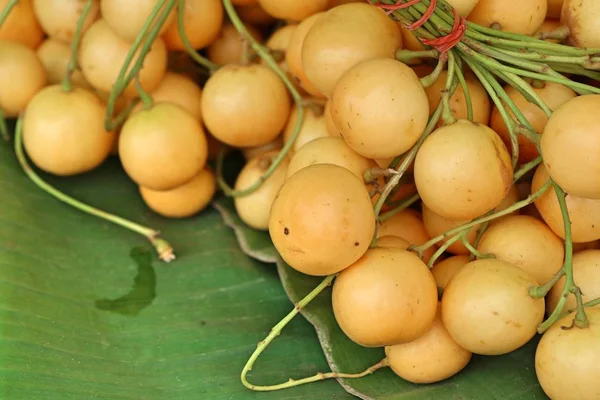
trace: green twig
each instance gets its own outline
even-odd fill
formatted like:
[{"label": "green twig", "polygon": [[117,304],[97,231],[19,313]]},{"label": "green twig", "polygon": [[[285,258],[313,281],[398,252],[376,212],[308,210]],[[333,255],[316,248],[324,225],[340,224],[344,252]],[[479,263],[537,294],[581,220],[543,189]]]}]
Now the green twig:
[{"label": "green twig", "polygon": [[175,257],[173,249],[169,243],[163,239],[159,237],[159,232],[151,228],[143,226],[123,218],[88,205],[65,194],[47,183],[40,177],[35,172],[28,163],[24,153],[22,141],[22,119],[18,118],[15,130],[15,152],[19,163],[24,171],[31,181],[41,189],[55,198],[81,211],[113,223],[143,236],[151,242],[157,252],[160,259],[166,262],[172,261]]},{"label": "green twig", "polygon": [[12,10],[17,4],[19,0],[9,0],[5,6],[1,11],[0,9],[0,28],[6,20]]},{"label": "green twig", "polygon": [[[228,185],[222,177],[217,180],[220,187],[227,196],[234,197],[240,197],[245,196],[254,192],[274,173],[291,149],[300,131],[304,118],[304,113],[303,98],[290,80],[286,73],[282,71],[278,64],[271,55],[269,49],[258,43],[246,28],[236,12],[231,0],[223,0],[223,5],[231,22],[243,39],[247,41],[252,49],[256,52],[277,75],[281,79],[291,95],[295,103],[297,112],[293,132],[289,139],[284,145],[282,149],[262,176],[253,184],[243,190],[235,190]],[[217,167],[218,171],[222,171],[222,165],[224,154],[220,154],[217,160]]]},{"label": "green twig", "polygon": [[211,73],[218,69],[220,66],[212,62],[206,58],[202,56],[193,48],[185,31],[185,22],[184,18],[185,8],[185,0],[178,0],[178,11],[177,22],[179,35],[186,51],[195,62],[204,67]]},{"label": "green twig", "polygon": [[335,372],[323,373],[318,373],[310,377],[296,380],[291,379],[284,383],[274,385],[262,386],[249,383],[247,379],[247,375],[252,369],[256,361],[261,354],[274,339],[279,336],[284,327],[297,315],[318,295],[326,288],[331,285],[336,275],[329,275],[314,289],[306,296],[296,304],[293,310],[289,313],[278,323],[273,327],[267,337],[259,343],[256,349],[250,357],[243,368],[240,378],[244,386],[254,391],[274,391],[293,387],[308,383],[334,378],[360,378],[373,373],[378,369],[389,366],[386,358],[362,372],[355,374],[339,373]]},{"label": "green twig", "polygon": [[[467,111],[467,119],[473,122],[474,116],[473,110],[472,99],[469,87],[466,80],[461,68],[456,68],[455,70],[456,76],[461,86],[465,100]],[[459,57],[457,61],[461,61]]]},{"label": "green twig", "polygon": [[148,110],[152,108],[154,104],[152,97],[148,92],[144,90],[139,80],[139,76],[136,76],[134,80],[135,86],[139,96],[143,104],[145,109]]},{"label": "green twig", "polygon": [[420,199],[420,197],[418,193],[411,196],[396,206],[391,210],[384,213],[379,216],[379,221],[384,222],[390,219],[395,215],[409,207]]},{"label": "green twig", "polygon": [[83,29],[85,22],[92,8],[93,0],[87,0],[80,16],[77,22],[76,27],[70,47],[71,54],[67,66],[66,72],[62,82],[62,89],[64,92],[68,92],[72,91],[72,86],[71,77],[77,66],[78,53]]},{"label": "green twig", "polygon": [[432,86],[438,79],[443,71],[446,65],[446,58],[444,57],[439,59],[437,64],[434,70],[428,75],[420,79],[421,84],[425,88]]}]

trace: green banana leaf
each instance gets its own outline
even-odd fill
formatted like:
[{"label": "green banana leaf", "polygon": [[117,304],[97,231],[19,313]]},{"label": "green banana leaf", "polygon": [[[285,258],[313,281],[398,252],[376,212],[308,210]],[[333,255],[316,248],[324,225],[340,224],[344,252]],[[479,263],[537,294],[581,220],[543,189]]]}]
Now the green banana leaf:
[{"label": "green banana leaf", "polygon": [[[43,177],[68,194],[88,203],[158,229],[175,247],[178,259],[169,264],[158,261],[145,239],[120,227],[77,211],[42,192],[27,178],[18,165],[10,143],[0,142],[0,400],[154,400],[239,399],[337,399],[352,398],[333,380],[277,392],[258,393],[248,390],[240,383],[239,374],[247,359],[275,322],[289,311],[290,303],[281,285],[274,265],[257,262],[241,251],[234,235],[214,209],[208,209],[196,217],[180,221],[163,219],[149,211],[140,200],[137,190],[114,159],[92,173],[70,178]],[[255,384],[285,381],[290,376],[305,376],[329,369],[311,324],[297,317],[263,356],[249,377]]]},{"label": "green banana leaf", "polygon": [[[528,400],[547,399],[537,381],[534,366],[535,349],[539,338],[536,337],[524,347],[508,355],[493,357],[474,356],[469,365],[457,375],[445,381],[431,385],[415,385],[398,378],[390,369],[378,370],[373,374],[360,379],[339,379],[342,386],[349,392],[363,399],[442,400],[503,399]],[[336,324],[331,305],[331,291],[329,287],[303,310],[302,315],[314,325],[320,342],[332,371],[351,373],[361,372],[382,359],[385,355],[381,349],[368,349],[355,344],[346,336]],[[234,229],[246,252],[253,257],[264,255],[270,240],[268,233],[249,229],[236,215],[232,200],[221,198],[217,200],[218,208],[230,226]],[[321,278],[307,276],[296,271],[279,259],[275,260],[282,283],[292,302],[297,302],[320,283]],[[256,248],[249,248],[248,244],[255,244]],[[319,390],[315,386],[315,394]]]}]

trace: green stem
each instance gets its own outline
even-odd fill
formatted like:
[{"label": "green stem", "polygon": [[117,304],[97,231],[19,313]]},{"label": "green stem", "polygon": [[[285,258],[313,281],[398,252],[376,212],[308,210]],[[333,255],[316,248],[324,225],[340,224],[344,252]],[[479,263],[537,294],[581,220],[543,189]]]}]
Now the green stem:
[{"label": "green stem", "polygon": [[267,337],[259,343],[256,349],[250,357],[243,368],[240,378],[244,386],[253,391],[274,391],[293,387],[308,383],[334,378],[360,378],[368,375],[381,368],[389,365],[387,359],[385,358],[361,373],[352,374],[332,372],[326,373],[318,373],[310,377],[297,380],[291,379],[284,383],[274,385],[262,386],[249,383],[247,379],[247,375],[252,369],[257,359],[273,340],[280,335],[284,327],[297,315],[318,295],[326,288],[331,285],[336,275],[329,275],[314,289],[306,296],[296,304],[293,310],[289,313],[278,323],[273,327]]},{"label": "green stem", "polygon": [[0,137],[6,141],[10,141],[10,137],[4,114],[4,112],[0,107]]},{"label": "green stem", "polygon": [[18,0],[9,0],[6,5],[0,12],[0,27],[1,27],[9,15],[12,10],[16,5],[18,2]]},{"label": "green stem", "polygon": [[444,58],[439,58],[436,66],[434,70],[428,75],[420,79],[421,84],[425,88],[427,88],[431,86],[437,81],[444,69],[446,64],[446,59]]},{"label": "green stem", "polygon": [[[494,86],[500,86],[494,78],[474,61],[470,60],[469,57],[463,56],[463,59],[480,81],[489,95],[503,119],[507,127],[511,144],[511,159],[513,170],[518,164],[519,154],[520,150],[517,136],[515,130],[515,124],[497,93]],[[506,105],[510,107],[510,103],[515,109],[517,108],[512,101],[513,100],[508,99],[509,101]]]},{"label": "green stem", "polygon": [[211,73],[218,69],[220,66],[212,62],[206,58],[202,56],[193,48],[185,31],[185,22],[184,18],[185,6],[185,0],[178,0],[178,15],[177,19],[178,29],[179,35],[186,51],[194,61],[206,68]]},{"label": "green stem", "polygon": [[577,311],[574,320],[575,327],[584,328],[590,326],[585,313],[580,288],[575,284],[573,274],[573,252],[571,223],[568,211],[568,207],[566,201],[566,195],[560,186],[551,180],[548,181],[551,182],[558,200],[563,221],[565,236],[565,259],[563,268],[565,277],[565,284],[562,291],[561,296],[557,305],[548,319],[538,326],[538,333],[543,333],[559,319],[563,310],[567,297],[571,294],[575,295],[577,302]]},{"label": "green stem", "polygon": [[[595,299],[587,302],[582,305],[586,308],[595,307],[600,305],[600,297]],[[563,318],[576,311],[577,311],[577,308],[573,309],[570,309],[566,311],[565,311],[559,316],[559,320]]]},{"label": "green stem", "polygon": [[[444,252],[451,246],[456,242],[460,240],[462,234],[456,234],[445,242],[443,245],[441,245],[428,261],[427,266],[431,269],[435,263]],[[418,255],[422,259],[424,250],[421,250],[419,246],[411,246],[408,250],[415,251]]]},{"label": "green stem", "polygon": [[432,50],[414,51],[403,49],[401,49],[396,52],[395,56],[396,60],[406,64],[410,64],[415,62],[422,58],[436,58],[439,56],[439,52],[436,50]]},{"label": "green stem", "polygon": [[16,156],[23,170],[32,182],[41,189],[55,198],[81,211],[113,223],[143,236],[150,241],[156,250],[160,259],[166,262],[172,261],[175,257],[171,245],[163,239],[159,238],[159,232],[151,228],[143,226],[123,218],[93,207],[75,199],[61,192],[41,179],[34,171],[28,163],[24,153],[22,141],[22,119],[18,118],[15,130],[15,150]]},{"label": "green stem", "polygon": [[[473,248],[476,249],[478,248],[479,244],[488,228],[490,223],[487,221],[482,224],[478,230],[477,233],[475,240],[473,244]],[[471,261],[475,259],[476,255],[477,254],[472,251],[471,252],[470,259]]]},{"label": "green stem", "polygon": [[446,82],[444,91],[443,92],[441,100],[443,109],[442,116],[442,120],[444,125],[449,125],[455,123],[456,119],[452,112],[450,104],[450,98],[453,93],[451,93],[451,89],[456,81],[456,63],[455,56],[451,50],[448,54],[448,69]]},{"label": "green stem", "polygon": [[409,207],[420,199],[419,193],[417,193],[407,199],[403,201],[391,210],[384,213],[379,216],[379,221],[384,222],[390,219],[395,215]]},{"label": "green stem", "polygon": [[66,72],[62,82],[62,89],[64,92],[68,92],[72,91],[72,85],[71,78],[73,73],[77,67],[78,51],[84,25],[87,18],[92,8],[93,0],[87,0],[83,10],[77,22],[76,27],[70,47],[71,53]]},{"label": "green stem", "polygon": [[[456,68],[455,72],[458,80],[461,86],[465,100],[467,111],[467,119],[473,122],[474,115],[473,110],[472,99],[469,88],[464,75],[461,68]],[[460,57],[458,60],[460,61]]]},{"label": "green stem", "polygon": [[538,156],[537,158],[527,163],[522,165],[514,174],[513,178],[513,182],[517,182],[519,180],[529,172],[538,166],[542,161],[542,157]]},{"label": "green stem", "polygon": [[479,224],[499,218],[510,214],[535,202],[551,185],[551,181],[549,179],[542,187],[523,200],[515,203],[509,207],[501,211],[496,212],[492,214],[477,218],[467,223],[443,233],[435,237],[423,244],[412,248],[420,254],[421,254],[434,245],[448,237],[453,236],[469,229]]},{"label": "green stem", "polygon": [[544,298],[556,284],[565,274],[565,266],[563,265],[552,278],[551,280],[544,284],[539,286],[531,287],[529,290],[529,295],[534,298]]},{"label": "green stem", "polygon": [[134,79],[136,89],[145,109],[148,110],[152,108],[154,104],[154,102],[150,94],[146,91],[143,88],[139,81],[139,76],[136,76],[135,81]]},{"label": "green stem", "polygon": [[[271,55],[269,49],[258,43],[246,28],[236,12],[231,0],[223,0],[223,5],[228,15],[231,22],[243,39],[247,40],[252,49],[256,52],[277,75],[283,82],[290,93],[296,105],[297,115],[292,135],[289,140],[285,143],[282,149],[262,176],[253,184],[243,190],[237,191],[230,187],[222,178],[218,179],[219,186],[227,196],[234,197],[238,197],[245,196],[254,192],[273,174],[288,154],[297,138],[303,123],[304,117],[304,113],[303,98],[290,80],[286,73],[282,71],[278,64]],[[222,163],[224,155],[220,154],[221,157],[218,157],[217,164]],[[222,164],[217,166],[222,172]]]},{"label": "green stem", "polygon": [[[159,0],[145,22],[140,32],[132,44],[110,93],[107,105],[105,124],[105,128],[108,132],[114,130],[117,125],[112,119],[115,105],[117,99],[142,68],[145,57],[150,50],[162,27],[175,5],[175,0]],[[143,45],[132,68],[129,68],[143,41]],[[155,19],[157,20],[156,24],[152,25]],[[159,12],[164,8],[162,14]]]},{"label": "green stem", "polygon": [[484,254],[477,250],[475,246],[472,245],[469,241],[467,237],[467,231],[463,231],[460,235],[460,239],[462,243],[467,249],[471,254],[471,256],[480,259],[491,258],[495,258],[495,255],[491,254]]}]

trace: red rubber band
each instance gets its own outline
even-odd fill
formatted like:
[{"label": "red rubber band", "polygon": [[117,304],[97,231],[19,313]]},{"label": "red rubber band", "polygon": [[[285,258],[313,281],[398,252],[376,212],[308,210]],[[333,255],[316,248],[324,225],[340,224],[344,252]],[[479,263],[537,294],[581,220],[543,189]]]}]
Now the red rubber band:
[{"label": "red rubber band", "polygon": [[[466,31],[466,19],[460,16],[455,8],[453,8],[454,23],[451,32],[445,36],[432,39],[418,38],[422,43],[432,47],[438,51],[442,55],[444,55],[458,44],[462,39]],[[397,10],[407,8],[417,4],[423,0],[410,0],[403,2],[405,0],[397,0],[395,4],[381,4],[381,0],[377,0],[377,2],[372,4],[384,10],[388,15]],[[433,14],[436,8],[437,0],[431,0],[427,9],[420,19],[412,24],[405,26],[410,30],[414,30],[419,28],[427,22]]]},{"label": "red rubber band", "polygon": [[466,31],[466,19],[458,14],[457,10],[453,8],[454,25],[451,31],[448,35],[433,39],[419,39],[423,44],[428,45],[436,49],[442,56],[456,46],[462,39]]}]

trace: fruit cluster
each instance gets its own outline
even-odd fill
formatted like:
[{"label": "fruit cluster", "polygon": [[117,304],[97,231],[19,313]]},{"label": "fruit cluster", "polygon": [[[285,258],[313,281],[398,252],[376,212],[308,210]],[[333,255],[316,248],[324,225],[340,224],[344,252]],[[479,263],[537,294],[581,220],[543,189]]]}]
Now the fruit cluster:
[{"label": "fruit cluster", "polygon": [[[414,383],[435,383],[459,373],[475,354],[490,356],[511,353],[542,333],[534,364],[541,386],[551,399],[598,399],[600,302],[600,84],[600,0],[522,0],[517,7],[504,0],[410,0],[406,1],[310,0],[86,0],[0,0],[0,120],[19,117],[14,145],[24,169],[43,189],[84,211],[106,218],[148,237],[165,260],[173,259],[172,248],[153,230],[91,208],[61,194],[41,180],[27,164],[23,149],[36,167],[53,175],[66,176],[87,173],[115,154],[149,208],[166,217],[181,218],[197,214],[209,205],[219,186],[233,201],[240,219],[254,229],[268,232],[283,261],[306,275],[327,277],[295,313],[328,284],[333,284],[332,305],[337,323],[348,337],[361,346],[385,348],[386,359],[376,367],[389,366],[399,377]],[[247,161],[230,188],[221,176],[227,149],[240,150]],[[258,356],[256,352],[245,368],[241,380],[251,388],[244,377]],[[258,348],[258,355],[277,333],[276,329]]]}]

